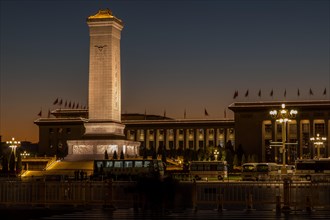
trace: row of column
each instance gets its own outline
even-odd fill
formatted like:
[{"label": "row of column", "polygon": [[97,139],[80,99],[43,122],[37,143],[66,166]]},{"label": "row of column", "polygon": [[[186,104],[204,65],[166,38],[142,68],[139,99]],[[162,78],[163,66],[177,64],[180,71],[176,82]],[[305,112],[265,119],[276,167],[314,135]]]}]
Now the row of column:
[{"label": "row of column", "polygon": [[205,129],[201,128],[193,129],[188,128],[186,129],[146,129],[128,130],[126,136],[127,134],[127,139],[142,142],[149,150],[152,144],[157,149],[162,145],[169,149],[172,147],[176,149],[180,147],[184,149],[188,149],[188,148],[196,150],[201,149],[205,149],[209,147],[219,146],[224,147],[226,143],[230,140],[234,146],[235,139],[234,130],[233,128],[209,128]]}]

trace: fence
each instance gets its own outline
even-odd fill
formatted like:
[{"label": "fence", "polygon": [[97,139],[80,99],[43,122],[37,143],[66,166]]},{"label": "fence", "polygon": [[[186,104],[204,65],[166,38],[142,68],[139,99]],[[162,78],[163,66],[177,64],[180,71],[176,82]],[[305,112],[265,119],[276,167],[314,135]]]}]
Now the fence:
[{"label": "fence", "polygon": [[72,206],[76,207],[85,206],[110,206],[132,208],[142,208],[148,206],[148,200],[153,199],[149,203],[159,202],[159,205],[164,208],[185,208],[206,209],[231,210],[275,210],[282,209],[286,207],[292,210],[323,210],[330,209],[330,183],[314,182],[237,182],[222,182],[218,181],[210,182],[195,182],[191,181],[167,184],[162,183],[153,187],[152,183],[144,187],[142,191],[137,188],[137,183],[128,181],[54,181],[12,181],[0,181],[0,205],[5,206],[23,205],[28,206],[41,206],[45,207],[58,206]]},{"label": "fence", "polygon": [[285,208],[289,208],[291,210],[305,210],[330,209],[330,183],[318,182],[309,182],[305,181],[295,182],[283,182],[276,181],[272,182],[204,182],[196,183],[193,188],[193,205],[195,209],[218,209],[219,211],[232,209],[263,210],[276,210]]}]

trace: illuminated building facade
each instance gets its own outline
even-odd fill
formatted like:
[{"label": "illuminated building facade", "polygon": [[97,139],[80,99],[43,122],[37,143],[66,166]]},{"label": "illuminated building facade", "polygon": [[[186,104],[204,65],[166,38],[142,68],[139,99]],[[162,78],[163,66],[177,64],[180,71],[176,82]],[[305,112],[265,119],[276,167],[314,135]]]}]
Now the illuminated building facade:
[{"label": "illuminated building facade", "polygon": [[[234,112],[235,124],[235,139],[236,145],[241,144],[246,151],[258,155],[259,161],[272,161],[281,163],[281,146],[273,143],[280,143],[282,140],[282,124],[271,117],[269,113],[272,109],[280,108],[283,102],[276,101],[272,102],[251,102],[233,103],[228,108]],[[308,101],[284,101],[286,107],[296,109],[297,113],[296,117],[287,122],[285,134],[286,138],[286,159],[289,163],[293,163],[296,158],[311,158],[316,156],[315,151],[311,142],[310,138],[318,134],[327,138],[321,150],[322,157],[330,157],[329,141],[330,109],[330,101],[326,100],[310,100]]]}]

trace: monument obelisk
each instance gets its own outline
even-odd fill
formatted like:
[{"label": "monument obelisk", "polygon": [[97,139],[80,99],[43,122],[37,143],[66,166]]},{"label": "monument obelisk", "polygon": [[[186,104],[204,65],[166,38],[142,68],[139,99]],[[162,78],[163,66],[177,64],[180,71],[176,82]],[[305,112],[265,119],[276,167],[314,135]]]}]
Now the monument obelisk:
[{"label": "monument obelisk", "polygon": [[77,158],[83,158],[83,156],[93,158],[102,158],[106,150],[110,155],[116,150],[118,155],[121,151],[128,156],[134,156],[138,155],[138,149],[140,142],[125,140],[124,130],[125,126],[121,122],[121,76],[120,47],[121,31],[123,28],[123,22],[119,19],[115,17],[109,9],[99,10],[97,14],[88,17],[87,22],[89,29],[90,42],[89,73],[88,118],[84,124],[85,130],[84,137],[80,140],[72,140],[68,141],[68,157],[73,155]]}]

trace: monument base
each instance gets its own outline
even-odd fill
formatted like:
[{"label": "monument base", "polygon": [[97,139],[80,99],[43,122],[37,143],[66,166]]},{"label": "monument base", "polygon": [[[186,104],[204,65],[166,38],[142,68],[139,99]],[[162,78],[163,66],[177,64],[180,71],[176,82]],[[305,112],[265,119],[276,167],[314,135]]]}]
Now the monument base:
[{"label": "monument base", "polygon": [[122,151],[125,158],[134,157],[139,157],[139,150],[140,142],[125,140],[99,139],[95,140],[89,139],[84,140],[67,140],[68,150],[68,155],[63,159],[66,160],[75,161],[101,159],[105,159],[105,152],[106,150],[110,160],[112,158],[115,150],[119,158]]}]

